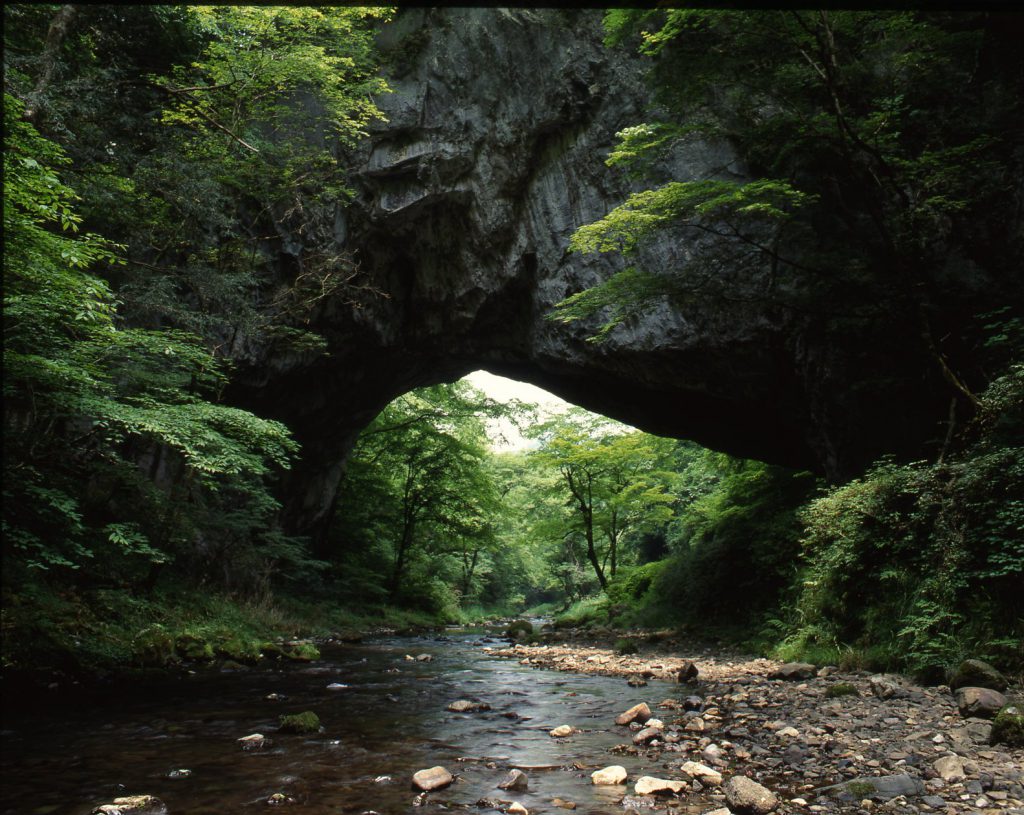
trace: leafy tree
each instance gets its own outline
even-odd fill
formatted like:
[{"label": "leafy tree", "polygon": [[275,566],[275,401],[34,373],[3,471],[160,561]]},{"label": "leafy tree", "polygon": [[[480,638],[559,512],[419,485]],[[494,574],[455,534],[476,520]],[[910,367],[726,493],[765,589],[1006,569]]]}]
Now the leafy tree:
[{"label": "leafy tree", "polygon": [[[557,469],[560,474],[559,489],[572,508],[570,525],[566,532],[580,532],[586,544],[586,556],[602,588],[607,587],[606,567],[614,577],[618,566],[620,540],[627,530],[664,520],[672,514],[668,504],[673,500],[666,488],[668,473],[655,469],[665,449],[657,438],[638,432],[626,433],[620,425],[577,408],[538,426],[534,433],[541,441],[541,447],[534,455],[541,464]],[[603,558],[599,555],[598,537],[606,539]]]},{"label": "leafy tree", "polygon": [[[606,162],[658,180],[660,186],[635,194],[596,223],[582,227],[571,241],[574,251],[635,253],[651,234],[667,235],[692,247],[675,268],[654,270],[634,265],[600,285],[570,297],[557,307],[552,317],[566,322],[604,314],[597,341],[654,300],[666,298],[684,311],[696,296],[768,303],[796,315],[832,312],[856,323],[886,314],[913,327],[921,353],[961,399],[978,406],[970,379],[981,375],[966,356],[979,328],[942,323],[943,307],[961,317],[944,277],[954,255],[987,269],[1002,290],[1019,292],[1020,220],[1014,201],[1021,166],[1013,134],[1023,129],[1024,109],[1019,92],[1020,52],[1011,44],[1015,22],[995,15],[913,12],[785,11],[767,12],[675,9],[664,11],[609,11],[606,20],[609,43],[635,42],[652,60],[652,82],[666,117],[626,129]],[[665,179],[657,160],[665,148],[695,138],[729,143],[749,181],[725,175],[693,180]]]},{"label": "leafy tree", "polygon": [[[506,410],[476,393],[462,382],[419,389],[392,402],[361,435],[340,495],[342,536],[362,538],[370,528],[387,541],[390,560],[385,581],[387,598],[393,603],[401,599],[406,588],[404,579],[414,559],[429,557],[434,578],[445,574],[444,563],[454,564],[456,577],[451,581],[463,598],[470,595],[490,550],[497,545],[494,520],[498,499],[487,465],[488,457],[483,417],[502,415]],[[360,506],[356,497],[373,495],[373,506]]]},{"label": "leafy tree", "polygon": [[155,524],[117,498],[117,487],[133,481],[139,449],[157,449],[174,463],[175,474],[163,490],[148,494],[171,513],[194,492],[213,497],[225,483],[265,502],[252,527],[270,525],[274,507],[263,480],[275,469],[287,467],[296,447],[284,426],[211,401],[226,375],[197,338],[183,332],[134,329],[119,325],[117,303],[107,284],[88,270],[98,262],[117,262],[117,247],[95,234],[76,235],[81,220],[74,210],[75,195],[57,173],[68,161],[64,153],[24,119],[22,103],[5,93],[4,208],[5,420],[5,505],[5,550],[18,564],[33,569],[80,568],[99,551],[160,565],[172,557],[170,537],[184,533],[180,523]]}]

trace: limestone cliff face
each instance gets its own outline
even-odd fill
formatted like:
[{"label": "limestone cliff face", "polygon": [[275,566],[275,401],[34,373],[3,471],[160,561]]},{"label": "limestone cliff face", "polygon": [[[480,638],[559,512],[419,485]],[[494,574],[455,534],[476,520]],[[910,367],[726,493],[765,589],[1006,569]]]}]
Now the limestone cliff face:
[{"label": "limestone cliff face", "polygon": [[[599,13],[549,10],[419,9],[402,12],[381,39],[390,58],[392,93],[379,100],[389,120],[376,126],[356,161],[358,201],[317,225],[357,259],[364,295],[326,300],[310,325],[329,339],[330,355],[306,358],[259,349],[238,350],[245,362],[238,401],[288,421],[305,445],[305,460],[293,479],[289,516],[298,531],[314,531],[330,510],[344,456],[356,434],[389,400],[416,386],[455,379],[478,367],[535,383],[579,404],[661,434],[690,438],[728,452],[813,469],[837,478],[853,474],[883,451],[913,451],[934,435],[949,398],[935,371],[909,349],[915,328],[894,317],[890,324],[859,324],[795,312],[744,296],[743,281],[704,297],[698,290],[682,312],[657,307],[598,346],[585,341],[595,326],[563,326],[545,319],[553,304],[621,269],[621,258],[569,255],[567,245],[573,230],[602,216],[630,192],[629,182],[602,163],[618,130],[645,119],[644,66],[624,53],[603,48]],[[663,169],[677,179],[742,175],[724,145],[682,145]],[[669,240],[649,248],[640,262],[652,270],[672,268],[693,247]],[[302,263],[302,237],[285,242],[288,263]]]}]

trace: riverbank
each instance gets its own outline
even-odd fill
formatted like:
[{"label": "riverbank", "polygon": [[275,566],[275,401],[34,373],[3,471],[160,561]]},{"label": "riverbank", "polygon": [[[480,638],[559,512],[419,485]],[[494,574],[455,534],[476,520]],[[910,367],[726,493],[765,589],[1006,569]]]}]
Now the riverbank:
[{"label": "riverbank", "polygon": [[127,682],[165,674],[284,661],[308,661],[318,655],[316,642],[352,642],[370,636],[427,631],[444,623],[433,616],[395,608],[367,608],[355,613],[331,603],[304,600],[283,595],[258,602],[215,593],[175,588],[143,596],[123,589],[51,592],[37,586],[29,593],[4,592],[2,612],[2,687],[20,690],[66,688],[114,681]]},{"label": "riverbank", "polygon": [[[641,754],[669,769],[666,779],[685,779],[680,762],[696,760],[728,778],[747,775],[779,797],[779,810],[796,812],[857,811],[972,813],[1024,815],[1024,745],[1012,746],[992,742],[992,717],[1002,705],[1024,703],[1021,685],[1011,686],[1003,697],[969,711],[948,686],[923,687],[902,677],[803,664],[657,644],[641,654],[620,654],[609,644],[539,643],[504,647],[484,646],[488,653],[538,669],[619,677],[623,680],[623,708],[643,702],[665,726],[653,734],[636,723],[631,738],[612,750],[621,754]],[[676,680],[694,671],[684,696]]]}]

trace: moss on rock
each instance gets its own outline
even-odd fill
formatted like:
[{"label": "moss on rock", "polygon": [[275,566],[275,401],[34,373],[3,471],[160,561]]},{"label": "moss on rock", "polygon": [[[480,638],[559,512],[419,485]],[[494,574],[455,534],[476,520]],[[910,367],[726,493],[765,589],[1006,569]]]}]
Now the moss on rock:
[{"label": "moss on rock", "polygon": [[999,711],[993,721],[990,739],[991,744],[1003,744],[1010,747],[1024,747],[1024,716],[1017,705],[1007,705]]},{"label": "moss on rock", "polygon": [[321,655],[317,647],[310,642],[303,641],[298,643],[290,644],[288,649],[285,653],[288,658],[295,661],[307,662],[319,659]]},{"label": "moss on rock", "polygon": [[280,732],[287,733],[306,734],[319,732],[320,722],[318,715],[311,711],[305,711],[297,714],[285,715],[280,716],[280,723],[279,728]]},{"label": "moss on rock", "polygon": [[174,638],[162,626],[154,625],[140,632],[134,639],[134,652],[142,664],[149,667],[162,667],[173,661],[176,656]]},{"label": "moss on rock", "polygon": [[203,638],[193,634],[185,633],[177,636],[175,640],[175,650],[182,658],[191,661],[211,661],[214,657],[213,647]]}]

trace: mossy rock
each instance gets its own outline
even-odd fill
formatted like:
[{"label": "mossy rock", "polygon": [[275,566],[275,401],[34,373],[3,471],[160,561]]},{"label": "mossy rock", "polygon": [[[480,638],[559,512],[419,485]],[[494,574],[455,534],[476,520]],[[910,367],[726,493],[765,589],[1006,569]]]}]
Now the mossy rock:
[{"label": "mossy rock", "polygon": [[191,661],[210,661],[214,659],[214,652],[212,646],[204,639],[196,635],[190,634],[179,634],[175,640],[175,650],[181,658]]},{"label": "mossy rock", "polygon": [[152,626],[139,633],[134,640],[134,651],[143,665],[151,667],[161,667],[173,662],[176,656],[174,639],[166,630],[159,626]]},{"label": "mossy rock", "polygon": [[1024,747],[1024,716],[1017,705],[1007,705],[999,711],[993,721],[990,739],[991,744],[1003,744],[1010,747]]},{"label": "mossy rock", "polygon": [[307,734],[319,732],[320,726],[320,719],[313,711],[305,711],[297,714],[287,715],[280,716],[280,723],[279,728],[280,732],[284,733]]},{"label": "mossy rock", "polygon": [[963,687],[981,687],[1003,692],[1008,688],[1008,682],[1005,676],[995,668],[982,660],[968,659],[963,661],[951,675],[948,684],[953,691]]},{"label": "mossy rock", "polygon": [[826,690],[824,694],[826,698],[835,698],[845,696],[859,696],[859,692],[855,686],[849,683],[837,683],[829,686]]},{"label": "mossy rock", "polygon": [[243,639],[239,637],[229,637],[218,641],[214,648],[216,656],[220,658],[242,663],[256,663],[261,657],[261,648],[255,641]]},{"label": "mossy rock", "polygon": [[516,640],[527,637],[533,634],[534,630],[533,626],[529,621],[518,619],[509,624],[505,631],[506,636]]},{"label": "mossy rock", "polygon": [[639,649],[635,641],[628,638],[619,638],[615,644],[615,650],[620,655],[628,655],[638,653]]},{"label": "mossy rock", "polygon": [[285,653],[288,658],[294,661],[305,662],[309,662],[320,658],[321,655],[317,647],[310,642],[299,642],[290,645]]},{"label": "mossy rock", "polygon": [[261,654],[264,658],[278,660],[286,659],[287,654],[286,650],[279,643],[269,642],[260,643],[259,650]]}]

